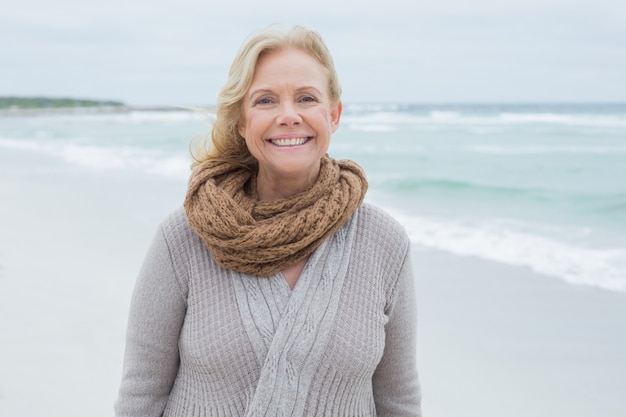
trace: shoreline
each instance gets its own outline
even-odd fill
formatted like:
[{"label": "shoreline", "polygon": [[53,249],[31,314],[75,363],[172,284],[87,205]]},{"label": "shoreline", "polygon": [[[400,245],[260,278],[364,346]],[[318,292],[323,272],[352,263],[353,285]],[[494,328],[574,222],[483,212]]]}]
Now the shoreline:
[{"label": "shoreline", "polygon": [[0,117],[23,116],[60,115],[80,115],[103,114],[111,114],[137,112],[191,112],[196,111],[211,112],[215,112],[215,106],[209,106],[177,105],[175,106],[99,106],[88,107],[30,108],[18,108],[0,109]]},{"label": "shoreline", "polygon": [[106,106],[101,107],[99,106],[95,106],[91,107],[61,107],[57,108],[53,107],[47,108],[18,108],[0,109],[0,116],[29,116],[44,115],[67,114],[88,114],[111,113],[125,113],[132,110],[125,106],[118,107]]}]

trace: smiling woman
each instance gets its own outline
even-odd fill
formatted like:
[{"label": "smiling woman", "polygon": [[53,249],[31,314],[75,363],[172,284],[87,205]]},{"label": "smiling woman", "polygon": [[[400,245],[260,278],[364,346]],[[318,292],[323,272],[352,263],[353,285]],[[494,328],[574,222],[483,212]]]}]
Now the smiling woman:
[{"label": "smiling woman", "polygon": [[257,189],[260,200],[275,200],[290,197],[309,188],[318,177],[321,159],[328,150],[331,135],[338,128],[341,111],[341,103],[330,98],[326,88],[327,78],[325,68],[313,58],[299,49],[291,48],[264,55],[259,59],[250,91],[244,99],[243,110],[245,118],[238,131],[245,140],[248,149],[258,162]]},{"label": "smiling woman", "polygon": [[128,325],[124,374],[116,409],[117,416],[251,416],[263,415],[328,416],[421,416],[420,388],[416,368],[416,308],[408,237],[402,226],[381,210],[363,202],[368,185],[362,169],[353,161],[332,159],[327,153],[333,132],[338,128],[342,110],[339,85],[329,52],[318,33],[298,26],[288,31],[266,30],[249,39],[237,56],[219,98],[211,144],[197,153],[184,205],[162,222],[136,283]]}]

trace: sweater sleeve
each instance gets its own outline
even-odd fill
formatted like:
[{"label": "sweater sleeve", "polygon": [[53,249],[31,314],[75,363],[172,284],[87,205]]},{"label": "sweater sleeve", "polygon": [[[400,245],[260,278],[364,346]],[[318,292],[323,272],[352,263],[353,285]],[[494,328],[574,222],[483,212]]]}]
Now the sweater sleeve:
[{"label": "sweater sleeve", "polygon": [[416,298],[410,254],[408,249],[392,295],[392,299],[387,311],[389,319],[386,328],[385,349],[381,360],[373,376],[373,386],[377,415],[385,417],[394,416],[401,416],[412,417],[421,416],[421,394],[416,363],[416,323],[417,319]]},{"label": "sweater sleeve", "polygon": [[126,335],[126,346],[121,387],[115,407],[115,416],[120,417],[153,417],[161,416],[165,408],[169,394],[177,374],[179,363],[179,355],[178,342],[186,311],[186,303],[179,284],[176,278],[171,255],[162,227],[151,244],[139,274],[132,297]]}]

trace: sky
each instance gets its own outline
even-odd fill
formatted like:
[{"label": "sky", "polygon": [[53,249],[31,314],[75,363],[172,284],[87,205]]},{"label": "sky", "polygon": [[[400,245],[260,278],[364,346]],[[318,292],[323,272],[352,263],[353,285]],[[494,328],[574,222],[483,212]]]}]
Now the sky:
[{"label": "sky", "polygon": [[0,12],[0,95],[64,97],[119,100],[134,106],[213,105],[237,50],[251,32],[275,23],[286,25],[301,24],[321,32],[333,56],[343,89],[344,103],[394,102],[405,103],[510,102],[626,102],[626,0],[579,1],[575,0],[439,0],[435,2],[388,0],[372,2],[365,0],[268,1],[150,0],[22,0]]}]

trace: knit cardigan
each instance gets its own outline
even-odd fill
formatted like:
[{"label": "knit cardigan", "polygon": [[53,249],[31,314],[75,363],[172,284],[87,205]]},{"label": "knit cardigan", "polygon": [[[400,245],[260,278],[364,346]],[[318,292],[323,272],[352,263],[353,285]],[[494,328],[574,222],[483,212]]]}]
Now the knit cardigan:
[{"label": "knit cardigan", "polygon": [[363,204],[346,224],[311,255],[293,290],[288,285],[281,273],[268,278],[260,278],[221,268],[215,262],[203,242],[189,226],[183,210],[178,210],[163,221],[144,261],[131,302],[122,382],[115,408],[117,417],[198,416],[421,416],[420,390],[416,368],[416,308],[408,238],[402,227],[388,215],[371,205]]}]

